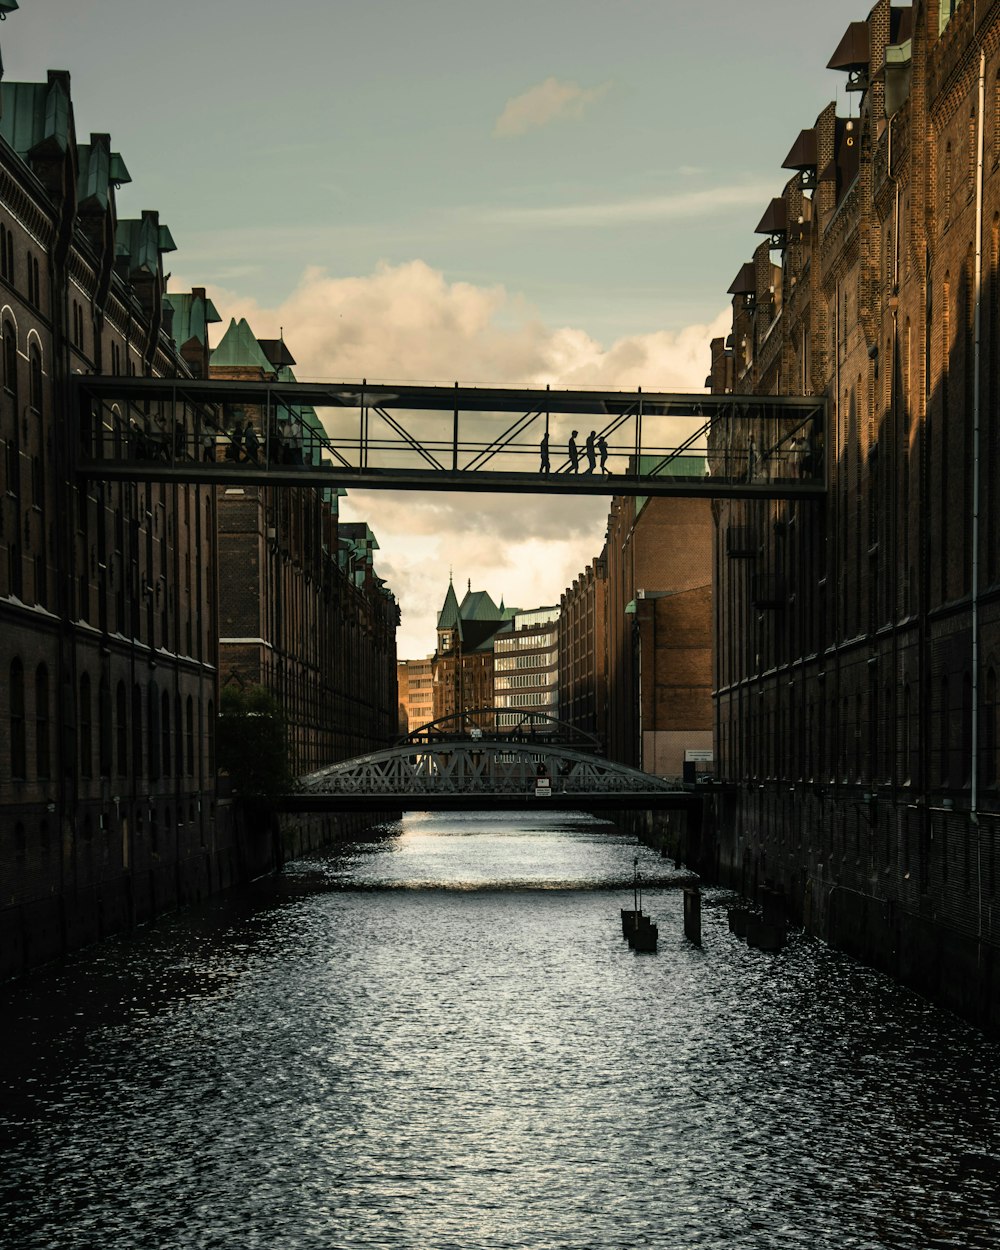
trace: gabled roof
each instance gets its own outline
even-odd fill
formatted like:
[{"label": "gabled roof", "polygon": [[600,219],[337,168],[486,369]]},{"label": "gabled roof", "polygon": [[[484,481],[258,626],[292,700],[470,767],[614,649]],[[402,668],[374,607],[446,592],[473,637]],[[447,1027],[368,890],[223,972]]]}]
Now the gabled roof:
[{"label": "gabled roof", "polygon": [[203,345],[207,344],[207,325],[220,322],[221,318],[211,300],[205,296],[203,292],[188,292],[184,293],[167,293],[164,297],[164,301],[173,311],[172,337],[177,346],[181,347],[193,338]]},{"label": "gabled roof", "polygon": [[266,374],[273,374],[273,367],[262,351],[258,342],[245,318],[241,318],[239,324],[233,317],[223,338],[211,354],[211,365],[223,367],[256,367]]},{"label": "gabled roof", "polygon": [[42,83],[26,83],[4,82],[0,85],[0,132],[14,150],[24,159],[33,153],[65,153],[69,146],[71,134],[69,97],[61,74],[50,71],[49,81]]},{"label": "gabled roof", "polygon": [[470,587],[462,602],[460,610],[460,614],[463,621],[483,621],[494,622],[501,621],[503,617],[487,591],[472,592]]}]

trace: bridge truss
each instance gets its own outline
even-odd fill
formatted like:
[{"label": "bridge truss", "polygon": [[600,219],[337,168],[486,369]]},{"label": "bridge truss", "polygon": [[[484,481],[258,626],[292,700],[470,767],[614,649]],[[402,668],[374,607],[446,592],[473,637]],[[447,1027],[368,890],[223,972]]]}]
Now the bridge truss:
[{"label": "bridge truss", "polygon": [[339,763],[300,779],[298,790],[283,803],[286,810],[415,808],[423,810],[448,809],[518,809],[548,806],[587,810],[687,806],[692,799],[692,787],[608,761],[592,753],[543,742],[521,745],[500,737],[404,744]]},{"label": "bridge truss", "polygon": [[[823,397],[744,396],[642,392],[392,385],[75,376],[71,381],[79,418],[76,472],[88,479],[325,486],[331,487],[593,494],[816,498],[826,491],[825,441],[827,402]],[[250,425],[254,431],[250,444],[235,435]],[[570,458],[570,438],[575,442],[576,464]]]}]

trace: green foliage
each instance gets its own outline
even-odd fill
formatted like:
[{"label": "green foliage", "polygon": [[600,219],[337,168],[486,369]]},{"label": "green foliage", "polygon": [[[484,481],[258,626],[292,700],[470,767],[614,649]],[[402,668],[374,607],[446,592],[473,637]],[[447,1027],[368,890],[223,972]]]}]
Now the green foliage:
[{"label": "green foliage", "polygon": [[286,729],[280,706],[275,698],[261,686],[246,687],[227,686],[221,691],[217,744],[217,758],[220,769],[228,772],[236,792],[241,797],[271,801],[294,790],[294,779],[289,768]]}]

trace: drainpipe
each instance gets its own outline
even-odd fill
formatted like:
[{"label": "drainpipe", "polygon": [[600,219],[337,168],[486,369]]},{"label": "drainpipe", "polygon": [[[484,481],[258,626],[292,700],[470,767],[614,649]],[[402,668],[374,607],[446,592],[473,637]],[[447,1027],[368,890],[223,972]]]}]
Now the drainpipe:
[{"label": "drainpipe", "polygon": [[973,467],[971,579],[972,583],[971,616],[971,770],[970,823],[977,833],[978,920],[979,956],[981,960],[982,918],[982,847],[978,813],[979,667],[979,546],[980,479],[981,333],[983,206],[984,125],[985,89],[985,51],[981,49],[978,83],[975,268],[974,279],[973,417],[972,444]]}]

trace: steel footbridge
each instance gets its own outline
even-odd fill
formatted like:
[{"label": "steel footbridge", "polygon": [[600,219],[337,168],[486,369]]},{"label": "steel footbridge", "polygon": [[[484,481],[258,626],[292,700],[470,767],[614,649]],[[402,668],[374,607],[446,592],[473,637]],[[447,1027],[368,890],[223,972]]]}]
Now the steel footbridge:
[{"label": "steel footbridge", "polygon": [[475,724],[475,713],[446,719],[460,722],[460,728],[452,729],[444,721],[427,726],[388,749],[345,760],[299,779],[298,789],[281,803],[285,811],[418,809],[423,810],[515,810],[549,808],[590,811],[687,808],[695,798],[693,786],[609,761],[599,755],[595,739],[571,732],[557,721],[523,731],[502,732]]}]

